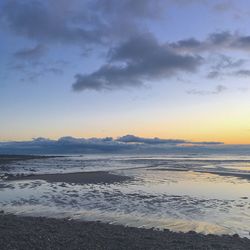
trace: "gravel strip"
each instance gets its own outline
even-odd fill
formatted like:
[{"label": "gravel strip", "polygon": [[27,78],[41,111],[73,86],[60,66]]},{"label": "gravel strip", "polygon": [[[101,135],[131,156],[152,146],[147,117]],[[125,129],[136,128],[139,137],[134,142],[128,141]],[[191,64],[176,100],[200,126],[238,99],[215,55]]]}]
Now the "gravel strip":
[{"label": "gravel strip", "polygon": [[221,236],[213,235],[204,235],[193,232],[185,233],[177,233],[167,230],[163,231],[159,231],[151,229],[143,229],[113,225],[97,222],[87,222],[64,219],[55,219],[39,217],[21,217],[13,215],[2,214],[0,217],[0,250],[34,250],[39,249],[43,250],[86,249],[147,249],[205,249],[232,249],[237,250],[246,249],[250,250],[250,240],[246,238],[241,238],[237,235],[231,236],[225,235]]}]

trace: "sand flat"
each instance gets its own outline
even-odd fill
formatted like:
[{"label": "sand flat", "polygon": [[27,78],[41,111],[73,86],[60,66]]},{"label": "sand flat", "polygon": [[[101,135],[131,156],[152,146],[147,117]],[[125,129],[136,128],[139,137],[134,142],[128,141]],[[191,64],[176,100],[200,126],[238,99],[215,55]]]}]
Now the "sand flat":
[{"label": "sand flat", "polygon": [[42,174],[23,176],[17,175],[19,176],[8,176],[7,180],[11,181],[30,180],[44,180],[51,183],[56,182],[63,182],[73,184],[71,183],[78,184],[89,184],[108,183],[112,183],[130,180],[131,178],[127,176],[118,175],[114,174],[104,171],[95,171],[91,172],[84,172],[66,173],[46,174]]}]

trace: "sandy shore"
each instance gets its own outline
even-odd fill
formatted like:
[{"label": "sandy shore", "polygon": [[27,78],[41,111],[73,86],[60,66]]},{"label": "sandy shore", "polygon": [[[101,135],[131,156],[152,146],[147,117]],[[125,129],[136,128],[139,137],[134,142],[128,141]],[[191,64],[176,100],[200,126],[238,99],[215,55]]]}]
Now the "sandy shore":
[{"label": "sandy shore", "polygon": [[130,180],[132,178],[125,176],[117,175],[104,171],[94,171],[92,172],[83,172],[69,173],[47,174],[42,174],[23,176],[25,175],[7,175],[7,180],[11,181],[30,180],[44,180],[48,182],[59,182],[79,184],[89,184],[108,183],[112,183],[126,181],[126,180]]},{"label": "sandy shore", "polygon": [[2,214],[0,217],[0,246],[1,250],[31,250],[40,249],[45,250],[49,249],[58,250],[68,249],[72,250],[79,249],[165,249],[232,249],[236,250],[246,249],[250,250],[250,240],[245,238],[241,238],[236,235],[232,236],[228,236],[204,235],[193,232],[185,233],[175,233],[167,230],[163,231],[158,231],[150,229],[143,229],[127,227],[96,222],[86,222],[63,219],[58,219],[31,217],[20,217],[12,215],[6,215]]}]

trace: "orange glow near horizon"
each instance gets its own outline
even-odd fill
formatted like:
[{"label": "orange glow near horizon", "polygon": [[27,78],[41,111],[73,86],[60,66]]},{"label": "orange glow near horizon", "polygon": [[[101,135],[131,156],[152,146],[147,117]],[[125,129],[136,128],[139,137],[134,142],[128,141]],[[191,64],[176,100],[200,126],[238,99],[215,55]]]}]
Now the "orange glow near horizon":
[{"label": "orange glow near horizon", "polygon": [[159,110],[157,114],[154,109],[148,110],[140,116],[137,114],[121,114],[118,116],[109,116],[107,119],[104,115],[94,117],[86,121],[80,118],[75,122],[69,121],[65,116],[65,121],[56,123],[52,121],[49,123],[45,123],[39,126],[35,123],[18,130],[14,127],[10,131],[7,127],[0,137],[0,141],[29,140],[33,138],[42,137],[53,139],[57,139],[64,136],[70,136],[80,138],[103,137],[112,137],[114,138],[130,134],[141,137],[146,137],[151,138],[156,137],[164,139],[182,139],[195,142],[210,141],[222,142],[226,144],[250,144],[250,114],[248,117],[246,111],[242,108],[230,108],[230,112],[223,109],[220,110],[212,107],[209,111],[204,112],[202,107],[193,107],[176,110],[174,114],[169,113],[164,115],[164,110]]}]

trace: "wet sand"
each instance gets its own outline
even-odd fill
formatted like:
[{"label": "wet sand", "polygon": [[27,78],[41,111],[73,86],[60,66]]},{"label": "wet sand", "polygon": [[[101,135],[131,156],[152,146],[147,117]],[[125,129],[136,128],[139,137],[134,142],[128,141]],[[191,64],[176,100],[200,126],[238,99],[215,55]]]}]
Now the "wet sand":
[{"label": "wet sand", "polygon": [[238,173],[232,172],[223,172],[215,171],[199,170],[195,170],[183,168],[184,169],[178,168],[162,168],[152,169],[148,168],[147,170],[162,171],[184,172],[190,171],[193,172],[208,174],[213,174],[222,176],[235,177],[243,179],[250,180],[250,173],[243,173],[236,172]]},{"label": "wet sand", "polygon": [[96,171],[92,172],[87,172],[65,173],[51,174],[47,174],[27,175],[29,176],[21,175],[8,175],[6,176],[8,181],[32,180],[44,180],[51,183],[56,182],[62,182],[72,184],[72,183],[77,184],[90,184],[107,183],[107,184],[124,181],[131,180],[132,178],[125,176],[117,175],[104,171]]},{"label": "wet sand", "polygon": [[0,217],[0,246],[1,250],[22,250],[20,249],[31,250],[40,249],[45,250],[49,249],[58,250],[68,249],[72,250],[79,249],[157,249],[230,249],[245,250],[250,249],[250,240],[246,238],[241,238],[237,235],[231,236],[204,235],[193,232],[185,233],[176,233],[168,230],[160,231],[149,229],[136,228],[113,225],[97,222],[87,222],[64,219],[57,219],[37,217],[22,217],[2,214]]}]

